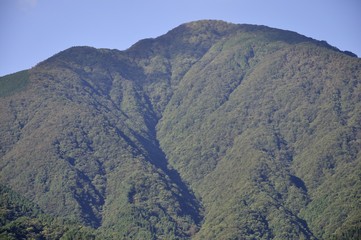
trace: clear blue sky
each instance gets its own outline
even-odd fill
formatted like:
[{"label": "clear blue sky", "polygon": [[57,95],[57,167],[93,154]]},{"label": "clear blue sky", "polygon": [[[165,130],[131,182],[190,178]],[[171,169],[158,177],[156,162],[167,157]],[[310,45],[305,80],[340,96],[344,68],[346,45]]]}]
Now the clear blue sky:
[{"label": "clear blue sky", "polygon": [[115,48],[121,50],[126,49],[140,39],[159,36],[185,22],[203,19],[216,19],[236,23],[246,23],[263,25],[295,31],[304,35],[320,40],[324,40],[342,50],[349,50],[361,57],[361,0],[356,0],[0,0],[0,76],[29,68],[60,51],[73,46],[87,45],[99,48]]}]

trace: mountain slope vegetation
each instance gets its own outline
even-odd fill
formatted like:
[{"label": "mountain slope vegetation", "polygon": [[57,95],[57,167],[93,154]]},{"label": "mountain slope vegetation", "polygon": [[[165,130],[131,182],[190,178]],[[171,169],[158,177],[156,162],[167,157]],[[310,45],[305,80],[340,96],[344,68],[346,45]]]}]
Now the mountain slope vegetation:
[{"label": "mountain slope vegetation", "polygon": [[[125,51],[79,47],[67,49],[40,63],[34,68],[0,78],[0,129],[1,235],[10,239],[37,237],[43,239],[328,239],[357,239],[361,232],[361,81],[361,60],[348,52],[344,53],[322,41],[318,41],[293,32],[252,25],[239,25],[218,21],[197,21],[182,25],[157,38],[141,40]],[[21,228],[21,235],[13,235]]]}]

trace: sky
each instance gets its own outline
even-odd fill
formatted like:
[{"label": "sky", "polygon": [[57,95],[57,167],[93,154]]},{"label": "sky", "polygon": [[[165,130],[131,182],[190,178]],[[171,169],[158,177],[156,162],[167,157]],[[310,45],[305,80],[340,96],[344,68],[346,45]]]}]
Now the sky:
[{"label": "sky", "polygon": [[197,20],[208,19],[222,20],[233,23],[241,23],[264,25],[287,30],[291,30],[318,40],[324,40],[343,51],[350,51],[361,57],[361,0],[356,0],[0,0],[0,76],[31,68],[40,62],[63,50],[73,46],[88,46],[124,50],[128,48],[139,40],[146,38],[152,38],[162,35],[183,23]]}]

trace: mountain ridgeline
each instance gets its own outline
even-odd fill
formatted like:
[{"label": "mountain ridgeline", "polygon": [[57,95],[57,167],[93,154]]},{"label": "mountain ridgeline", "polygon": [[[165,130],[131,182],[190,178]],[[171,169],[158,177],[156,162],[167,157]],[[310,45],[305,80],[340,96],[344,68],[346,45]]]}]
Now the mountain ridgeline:
[{"label": "mountain ridgeline", "polygon": [[358,239],[361,232],[361,60],[348,52],[342,52],[323,41],[318,41],[292,32],[261,26],[232,24],[220,21],[197,21],[182,25],[157,38],[141,40],[125,51],[84,47],[74,47],[61,52],[30,69],[0,78],[0,237],[6,239],[237,239]]}]

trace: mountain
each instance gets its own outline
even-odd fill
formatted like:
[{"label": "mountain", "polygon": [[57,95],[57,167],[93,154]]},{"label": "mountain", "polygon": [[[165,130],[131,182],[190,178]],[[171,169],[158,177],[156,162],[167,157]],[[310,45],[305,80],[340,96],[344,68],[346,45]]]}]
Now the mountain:
[{"label": "mountain", "polygon": [[220,21],[203,20],[184,24],[157,38],[141,40],[125,51],[84,47],[72,47],[53,56],[30,69],[0,78],[0,217],[0,236],[6,239],[34,238],[39,239],[358,239],[361,234],[361,60],[349,52],[342,52],[323,41],[318,41],[296,33],[262,26],[233,24]]}]

